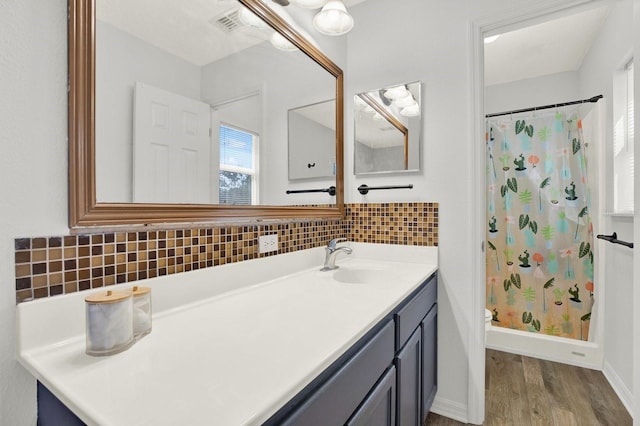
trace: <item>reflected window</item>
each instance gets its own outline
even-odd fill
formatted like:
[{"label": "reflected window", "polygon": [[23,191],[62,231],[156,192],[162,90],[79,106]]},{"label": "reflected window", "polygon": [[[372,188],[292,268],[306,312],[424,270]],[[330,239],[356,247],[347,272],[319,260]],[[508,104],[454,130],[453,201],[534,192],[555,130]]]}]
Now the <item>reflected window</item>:
[{"label": "reflected window", "polygon": [[257,173],[257,147],[258,135],[225,125],[221,125],[219,131],[220,141],[219,203],[223,204],[242,205],[257,204],[257,187],[256,183]]}]

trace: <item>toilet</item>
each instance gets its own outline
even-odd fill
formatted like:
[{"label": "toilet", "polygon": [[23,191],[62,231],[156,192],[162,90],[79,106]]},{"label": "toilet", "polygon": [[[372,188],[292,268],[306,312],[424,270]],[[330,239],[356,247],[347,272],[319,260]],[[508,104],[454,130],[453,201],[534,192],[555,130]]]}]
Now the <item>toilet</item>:
[{"label": "toilet", "polygon": [[488,330],[492,327],[491,323],[492,319],[493,316],[491,311],[487,309],[485,309],[485,341]]}]

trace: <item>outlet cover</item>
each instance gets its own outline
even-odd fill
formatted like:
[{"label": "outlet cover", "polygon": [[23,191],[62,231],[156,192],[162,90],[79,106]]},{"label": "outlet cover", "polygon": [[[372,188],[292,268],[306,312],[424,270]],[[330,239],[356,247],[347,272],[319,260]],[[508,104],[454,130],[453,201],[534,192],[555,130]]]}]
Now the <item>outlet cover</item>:
[{"label": "outlet cover", "polygon": [[259,236],[258,239],[259,249],[259,253],[267,253],[275,251],[278,251],[278,234],[272,234],[268,235]]}]

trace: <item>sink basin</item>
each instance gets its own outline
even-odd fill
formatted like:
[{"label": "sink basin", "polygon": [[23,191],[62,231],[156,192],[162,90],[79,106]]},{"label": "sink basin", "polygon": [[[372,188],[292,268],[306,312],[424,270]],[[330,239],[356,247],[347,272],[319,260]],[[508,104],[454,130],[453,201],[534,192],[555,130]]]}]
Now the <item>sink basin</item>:
[{"label": "sink basin", "polygon": [[356,268],[350,267],[341,267],[333,272],[333,279],[339,282],[355,284],[384,284],[393,282],[395,278],[394,274],[389,270]]}]

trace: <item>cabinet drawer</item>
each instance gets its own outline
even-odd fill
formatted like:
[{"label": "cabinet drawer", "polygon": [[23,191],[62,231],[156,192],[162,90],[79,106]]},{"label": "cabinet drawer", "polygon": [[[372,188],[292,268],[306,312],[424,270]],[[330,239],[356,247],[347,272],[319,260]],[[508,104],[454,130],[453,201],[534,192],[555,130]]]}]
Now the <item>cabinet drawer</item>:
[{"label": "cabinet drawer", "polygon": [[437,301],[437,280],[435,274],[427,280],[427,284],[402,308],[398,312],[395,316],[396,334],[396,351],[400,350],[405,343],[420,324],[422,320],[428,312],[431,307]]},{"label": "cabinet drawer", "polygon": [[332,376],[296,410],[281,423],[287,425],[322,426],[344,424],[350,417],[388,367],[394,355],[394,330],[393,321],[389,320],[386,325]]}]

